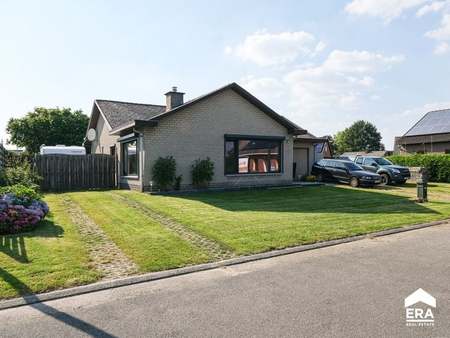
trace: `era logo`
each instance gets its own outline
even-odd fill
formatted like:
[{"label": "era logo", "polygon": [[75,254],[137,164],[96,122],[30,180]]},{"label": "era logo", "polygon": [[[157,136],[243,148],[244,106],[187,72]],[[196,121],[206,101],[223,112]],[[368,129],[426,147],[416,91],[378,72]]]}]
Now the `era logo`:
[{"label": "era logo", "polygon": [[404,305],[406,309],[406,326],[434,326],[434,316],[432,308],[436,308],[436,299],[424,290],[420,288],[405,299]]}]

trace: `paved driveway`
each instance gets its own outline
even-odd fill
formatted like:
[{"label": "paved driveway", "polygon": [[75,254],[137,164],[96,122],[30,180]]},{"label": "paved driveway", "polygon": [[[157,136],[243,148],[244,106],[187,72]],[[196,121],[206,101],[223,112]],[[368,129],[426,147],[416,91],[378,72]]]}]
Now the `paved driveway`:
[{"label": "paved driveway", "polygon": [[[379,238],[365,240],[337,246],[163,280],[89,294],[0,312],[0,335],[23,337],[65,337],[82,335],[131,337],[168,336],[233,336],[306,336],[329,337],[422,336],[450,337],[450,224]],[[437,307],[434,311],[435,327],[405,327],[404,297],[422,287],[436,298]]]}]

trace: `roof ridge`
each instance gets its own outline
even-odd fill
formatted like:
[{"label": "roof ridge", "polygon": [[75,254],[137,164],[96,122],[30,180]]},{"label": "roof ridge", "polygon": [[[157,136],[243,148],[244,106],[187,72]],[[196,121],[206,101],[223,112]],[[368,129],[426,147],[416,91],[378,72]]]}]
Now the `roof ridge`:
[{"label": "roof ridge", "polygon": [[427,114],[430,113],[445,111],[446,111],[450,110],[450,108],[443,108],[445,109],[440,109],[428,111]]},{"label": "roof ridge", "polygon": [[432,112],[430,111],[426,113],[415,123],[415,124],[404,133],[402,137],[406,137],[408,133],[414,129],[420,122],[424,120],[426,116],[428,116],[429,112],[430,113]]},{"label": "roof ridge", "polygon": [[166,107],[165,105],[161,105],[148,103],[141,103],[125,101],[114,100],[104,99],[95,99],[95,101],[103,101],[119,103],[131,104],[142,105],[149,106]]}]

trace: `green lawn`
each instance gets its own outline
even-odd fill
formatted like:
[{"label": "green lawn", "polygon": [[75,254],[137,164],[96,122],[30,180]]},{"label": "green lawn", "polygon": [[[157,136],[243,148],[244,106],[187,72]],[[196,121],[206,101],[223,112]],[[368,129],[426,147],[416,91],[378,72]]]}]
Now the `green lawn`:
[{"label": "green lawn", "polygon": [[0,298],[8,298],[31,293],[43,292],[55,289],[94,282],[99,278],[99,274],[89,268],[89,258],[79,235],[58,195],[47,195],[46,200],[49,205],[51,213],[39,227],[33,231],[26,233],[14,235],[0,236]]},{"label": "green lawn", "polygon": [[177,196],[157,196],[125,191],[114,192],[133,199],[182,223],[192,229],[231,248],[238,254],[246,254],[265,251],[272,249],[333,239],[418,223],[442,219],[450,217],[450,184],[431,184],[429,190],[430,202],[425,204],[414,203],[415,185],[408,185],[401,187],[390,187],[383,189],[354,189],[344,186],[333,187],[329,186],[268,190],[211,193],[206,193]]},{"label": "green lawn", "polygon": [[122,202],[115,199],[107,192],[81,192],[67,194],[71,199],[79,205],[82,209],[118,246],[124,253],[136,263],[142,272],[165,270],[178,267],[205,262],[209,260],[207,253],[192,245],[158,223],[150,219],[137,210],[126,205]]},{"label": "green lawn", "polygon": [[[174,196],[158,196],[129,191],[96,191],[46,195],[45,199],[49,204],[51,213],[36,230],[18,235],[0,236],[0,298],[4,298],[45,291],[93,282],[101,278],[90,261],[86,243],[82,241],[76,226],[72,222],[64,200],[68,198],[80,208],[138,267],[141,272],[163,270],[210,261],[215,249],[207,245],[194,244],[193,232],[216,242],[236,255],[255,253],[273,249],[333,239],[429,221],[450,218],[450,184],[431,184],[429,188],[429,203],[423,204],[414,203],[415,185],[370,189],[355,189],[345,186],[328,186],[246,191],[203,193]],[[192,236],[182,237],[157,221],[151,218],[145,207],[181,224]],[[137,208],[132,208],[123,197],[137,204]]]}]

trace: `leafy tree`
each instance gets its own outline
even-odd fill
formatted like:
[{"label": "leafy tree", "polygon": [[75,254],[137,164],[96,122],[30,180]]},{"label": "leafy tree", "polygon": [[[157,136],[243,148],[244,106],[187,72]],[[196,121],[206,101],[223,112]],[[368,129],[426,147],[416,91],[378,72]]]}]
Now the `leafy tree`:
[{"label": "leafy tree", "polygon": [[373,124],[367,121],[359,120],[344,130],[339,132],[334,136],[335,146],[338,153],[357,151],[370,151],[383,150],[384,146],[381,142],[381,135]]},{"label": "leafy tree", "polygon": [[49,145],[55,145],[59,144],[70,145],[81,145],[84,139],[89,119],[81,110],[72,111],[70,108],[47,108],[39,107],[28,113],[24,118],[11,118],[8,123],[7,130],[11,137],[10,142],[21,147],[25,147],[28,152],[33,153],[37,153],[42,144]]}]

